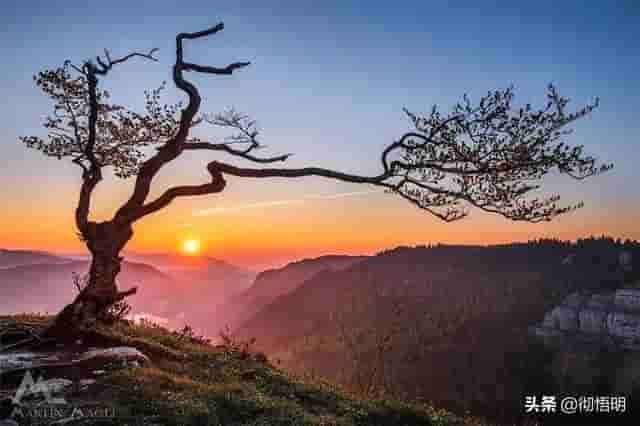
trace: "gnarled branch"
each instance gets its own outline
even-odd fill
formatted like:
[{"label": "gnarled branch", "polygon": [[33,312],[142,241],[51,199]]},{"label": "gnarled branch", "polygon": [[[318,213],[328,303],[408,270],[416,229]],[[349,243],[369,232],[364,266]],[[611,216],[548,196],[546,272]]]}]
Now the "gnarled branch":
[{"label": "gnarled branch", "polygon": [[210,170],[212,169],[224,173],[239,177],[252,178],[292,178],[314,176],[324,177],[352,183],[384,184],[385,180],[393,176],[389,173],[385,173],[375,176],[365,176],[345,173],[317,167],[308,167],[295,169],[273,168],[244,168],[235,166],[217,161],[213,161],[206,167]]},{"label": "gnarled branch", "polygon": [[208,167],[211,177],[211,182],[200,185],[186,185],[173,187],[167,190],[156,199],[148,203],[131,213],[124,219],[128,222],[133,222],[143,217],[162,209],[170,204],[175,198],[180,197],[203,195],[221,192],[224,188],[226,183],[221,173],[214,167]]},{"label": "gnarled branch", "polygon": [[226,143],[192,142],[185,144],[184,149],[187,150],[202,150],[223,151],[231,155],[243,158],[250,161],[258,163],[269,163],[286,161],[292,154],[286,154],[269,157],[257,157],[244,150],[238,150],[233,148]]},{"label": "gnarled branch", "polygon": [[[55,117],[49,119],[47,127],[51,128],[52,146],[60,148],[60,144],[56,144],[56,139],[61,140],[72,141],[76,148],[70,152],[75,154],[73,162],[81,167],[83,171],[82,176],[83,181],[75,214],[76,225],[81,235],[86,238],[87,227],[89,219],[91,198],[93,192],[98,183],[102,180],[102,169],[104,165],[98,158],[96,154],[97,136],[97,125],[100,113],[106,106],[100,103],[99,98],[105,94],[98,94],[98,75],[104,76],[111,70],[113,66],[124,62],[134,57],[141,57],[156,61],[152,54],[158,49],[153,49],[147,54],[135,52],[114,60],[110,57],[109,52],[105,49],[105,59],[96,56],[97,64],[87,60],[80,68],[69,61],[65,61],[65,67],[70,66],[83,75],[84,79],[71,80],[65,70],[61,69],[56,73],[42,73],[39,80],[48,92],[52,94],[58,101],[55,110]],[[79,98],[87,102],[88,112],[83,112],[79,102]],[[79,112],[86,116],[86,127],[80,124]],[[72,132],[69,136],[63,124],[65,119]],[[64,110],[66,114],[60,115],[59,110]],[[59,88],[57,93],[55,87]]]},{"label": "gnarled branch", "polygon": [[[140,212],[149,210],[149,207],[144,205],[150,191],[151,183],[154,177],[165,164],[175,159],[182,153],[189,134],[189,131],[200,108],[201,98],[197,87],[183,77],[183,70],[219,74],[228,74],[249,64],[242,62],[231,64],[224,68],[202,67],[184,61],[183,52],[183,40],[189,40],[209,36],[222,30],[225,26],[221,23],[211,28],[203,31],[191,33],[181,33],[176,36],[176,61],[173,68],[173,79],[176,86],[188,95],[188,104],[182,111],[178,130],[175,136],[159,149],[157,154],[152,157],[142,165],[138,174],[132,195],[124,205],[117,212],[115,218],[116,222],[126,222],[139,217]],[[172,193],[151,204],[153,205],[167,205],[174,197]]]},{"label": "gnarled branch", "polygon": [[83,173],[83,182],[81,186],[80,194],[75,214],[76,227],[83,238],[87,238],[87,234],[92,193],[97,185],[102,179],[102,173],[100,168],[88,170]]},{"label": "gnarled branch", "polygon": [[134,57],[139,57],[153,61],[157,62],[157,58],[152,55],[159,50],[157,48],[153,48],[147,53],[134,52],[127,55],[123,57],[113,60],[111,58],[108,50],[106,48],[104,51],[106,61],[103,61],[101,57],[97,55],[96,60],[99,66],[96,70],[97,74],[105,75],[113,66],[124,62]]}]

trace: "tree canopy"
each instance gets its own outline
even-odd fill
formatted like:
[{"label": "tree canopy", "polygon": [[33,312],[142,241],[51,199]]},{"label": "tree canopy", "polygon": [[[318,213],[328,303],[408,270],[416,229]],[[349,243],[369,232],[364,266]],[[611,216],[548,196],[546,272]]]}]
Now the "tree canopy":
[{"label": "tree canopy", "polygon": [[[447,113],[435,105],[427,115],[421,115],[405,110],[412,127],[384,149],[380,156],[381,172],[373,176],[355,175],[318,167],[293,168],[241,167],[225,163],[221,155],[206,165],[212,181],[197,185],[175,186],[153,200],[147,200],[151,183],[156,173],[167,163],[189,150],[213,151],[259,164],[285,162],[291,154],[266,157],[258,155],[262,146],[254,120],[232,109],[213,115],[200,113],[201,98],[196,86],[184,78],[184,71],[211,74],[229,74],[247,66],[249,62],[238,62],[219,68],[189,63],[183,57],[183,41],[212,35],[224,28],[220,24],[205,31],[179,34],[176,38],[176,62],[173,68],[173,83],[188,96],[188,104],[161,104],[160,95],[165,86],[145,92],[145,109],[141,113],[110,102],[110,92],[98,87],[98,79],[107,75],[116,66],[134,58],[155,61],[155,49],[145,53],[135,52],[114,60],[106,49],[103,55],[76,65],[67,60],[60,68],[40,72],[34,78],[36,84],[53,102],[53,113],[45,119],[46,137],[28,136],[20,139],[28,146],[56,158],[69,158],[83,170],[83,184],[76,216],[79,232],[85,233],[88,220],[91,192],[101,180],[103,168],[112,168],[115,175],[122,178],[136,177],[136,184],[130,199],[115,213],[114,222],[129,224],[166,206],[178,197],[208,194],[223,191],[225,183],[224,174],[252,178],[319,176],[350,182],[371,184],[385,188],[445,221],[455,221],[468,215],[470,206],[514,220],[534,222],[546,221],[577,208],[583,204],[560,205],[559,196],[535,197],[544,177],[554,171],[580,180],[612,168],[609,164],[599,165],[595,158],[584,154],[582,145],[570,146],[563,140],[571,131],[569,125],[593,111],[598,101],[572,112],[567,111],[568,99],[560,96],[553,84],[548,86],[546,103],[537,109],[530,105],[514,106],[514,91],[512,87],[491,91],[474,103],[466,96]],[[229,129],[233,134],[220,141],[209,141],[190,136],[191,129],[202,124]]]}]

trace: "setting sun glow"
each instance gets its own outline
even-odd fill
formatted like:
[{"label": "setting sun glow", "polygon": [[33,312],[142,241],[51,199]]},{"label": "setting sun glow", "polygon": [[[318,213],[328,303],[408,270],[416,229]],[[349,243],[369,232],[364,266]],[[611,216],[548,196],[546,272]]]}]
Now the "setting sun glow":
[{"label": "setting sun glow", "polygon": [[195,255],[199,253],[200,251],[200,244],[199,240],[193,239],[188,239],[183,242],[182,247],[182,251],[186,254],[191,255]]}]

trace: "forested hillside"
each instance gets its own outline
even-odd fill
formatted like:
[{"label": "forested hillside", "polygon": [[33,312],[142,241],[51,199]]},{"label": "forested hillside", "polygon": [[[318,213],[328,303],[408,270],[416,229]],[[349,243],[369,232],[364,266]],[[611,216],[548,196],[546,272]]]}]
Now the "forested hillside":
[{"label": "forested hillside", "polygon": [[487,247],[454,246],[402,247],[380,253],[345,270],[321,272],[287,295],[280,297],[244,324],[238,332],[242,338],[255,337],[257,347],[278,358],[296,372],[328,377],[364,394],[389,394],[410,399],[426,399],[460,412],[469,409],[498,419],[521,415],[524,395],[560,389],[562,377],[554,370],[557,354],[530,336],[527,328],[542,319],[546,311],[574,291],[602,292],[633,283],[639,270],[640,246],[637,242],[625,242],[604,238],[590,238],[573,243],[551,240]]}]

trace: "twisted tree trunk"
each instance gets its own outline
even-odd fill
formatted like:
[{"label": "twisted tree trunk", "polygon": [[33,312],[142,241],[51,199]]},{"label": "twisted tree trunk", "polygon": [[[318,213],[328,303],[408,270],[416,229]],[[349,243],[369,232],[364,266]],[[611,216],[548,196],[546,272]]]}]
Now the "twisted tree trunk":
[{"label": "twisted tree trunk", "polygon": [[119,254],[134,233],[130,225],[118,225],[113,222],[105,222],[99,223],[89,222],[87,227],[86,240],[87,246],[92,255],[92,259],[87,283],[72,303],[68,305],[57,315],[52,324],[45,333],[46,337],[58,340],[67,340],[74,339],[93,329],[98,321],[105,318],[105,314],[113,304],[136,292],[136,288],[120,292],[117,287],[116,278],[121,269],[122,258]]}]

